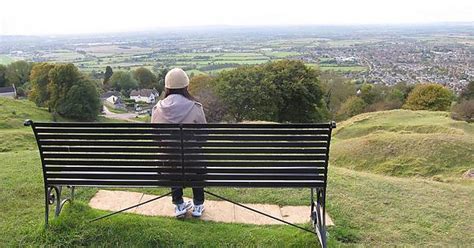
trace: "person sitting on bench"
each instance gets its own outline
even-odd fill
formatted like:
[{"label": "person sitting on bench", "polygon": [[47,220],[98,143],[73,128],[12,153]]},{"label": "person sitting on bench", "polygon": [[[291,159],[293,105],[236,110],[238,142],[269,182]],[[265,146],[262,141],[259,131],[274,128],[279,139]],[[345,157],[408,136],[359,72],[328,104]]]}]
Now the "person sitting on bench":
[{"label": "person sitting on bench", "polygon": [[[188,91],[189,79],[185,72],[179,68],[174,68],[167,73],[165,77],[165,98],[157,103],[153,108],[151,122],[154,123],[195,123],[199,124],[206,123],[205,115],[201,104],[192,97]],[[183,188],[172,188],[173,191],[172,196],[173,204],[175,204],[175,216],[179,218],[184,217],[187,211],[193,207],[192,201],[186,202],[183,201]],[[204,210],[204,192],[203,188],[193,188],[193,198],[194,208],[192,212],[192,217],[201,217]]]}]

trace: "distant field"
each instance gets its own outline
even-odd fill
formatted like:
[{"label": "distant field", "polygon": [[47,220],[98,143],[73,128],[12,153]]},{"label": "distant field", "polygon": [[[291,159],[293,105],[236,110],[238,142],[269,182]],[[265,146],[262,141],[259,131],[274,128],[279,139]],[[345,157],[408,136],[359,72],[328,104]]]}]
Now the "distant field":
[{"label": "distant field", "polygon": [[6,55],[0,55],[0,64],[8,64],[14,61],[15,60],[10,57]]}]

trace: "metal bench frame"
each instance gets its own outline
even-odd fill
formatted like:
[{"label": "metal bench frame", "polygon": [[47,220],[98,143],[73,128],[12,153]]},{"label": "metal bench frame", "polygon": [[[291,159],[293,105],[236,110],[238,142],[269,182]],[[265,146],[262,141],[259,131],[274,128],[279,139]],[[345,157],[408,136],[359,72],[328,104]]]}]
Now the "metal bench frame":
[{"label": "metal bench frame", "polygon": [[[311,220],[314,230],[305,228],[254,209],[206,190],[205,193],[297,228],[316,234],[322,247],[326,247],[326,226],[325,211],[329,150],[332,130],[336,127],[335,122],[315,124],[162,124],[140,123],[112,123],[34,122],[27,119],[23,125],[32,127],[39,150],[42,164],[45,194],[45,225],[48,225],[50,205],[55,205],[55,216],[59,215],[65,203],[73,201],[75,187],[216,187],[310,188]],[[156,200],[171,194],[171,191],[165,194],[127,208],[98,217],[90,221],[96,221]],[[63,186],[70,189],[70,197],[63,197]]]}]

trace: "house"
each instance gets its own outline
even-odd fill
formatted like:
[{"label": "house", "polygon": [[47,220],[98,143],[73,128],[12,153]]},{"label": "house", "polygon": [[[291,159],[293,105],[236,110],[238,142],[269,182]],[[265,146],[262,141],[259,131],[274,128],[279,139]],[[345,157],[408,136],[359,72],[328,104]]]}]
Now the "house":
[{"label": "house", "polygon": [[7,87],[0,87],[0,97],[16,98],[17,96],[17,94],[15,86],[9,86]]},{"label": "house", "polygon": [[159,96],[159,92],[157,90],[153,89],[141,89],[139,90],[132,90],[130,94],[130,99],[136,100],[135,101],[135,102],[139,102],[154,103]]},{"label": "house", "polygon": [[101,97],[102,101],[106,102],[106,103],[114,105],[121,105],[122,102],[121,101],[120,93],[115,91],[109,91],[101,95]]}]

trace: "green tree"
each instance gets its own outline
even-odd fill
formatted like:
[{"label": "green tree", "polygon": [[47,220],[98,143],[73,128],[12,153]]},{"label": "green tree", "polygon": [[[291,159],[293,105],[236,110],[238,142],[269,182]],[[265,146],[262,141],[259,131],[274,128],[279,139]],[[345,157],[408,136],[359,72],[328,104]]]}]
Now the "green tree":
[{"label": "green tree", "polygon": [[355,85],[335,71],[323,71],[320,76],[320,81],[321,87],[324,93],[326,105],[328,106],[330,112],[333,114],[337,113],[342,104],[350,97],[356,95],[356,89]]},{"label": "green tree", "polygon": [[209,76],[205,75],[198,75],[191,78],[190,83],[188,89],[191,95],[195,97],[203,106],[204,111],[208,122],[218,122],[223,121],[227,112],[227,107],[216,91],[215,80]]},{"label": "green tree", "polygon": [[378,101],[380,101],[384,99],[383,90],[383,86],[365,83],[361,86],[359,96],[363,99],[366,104],[372,104]]},{"label": "green tree", "polygon": [[7,67],[3,65],[0,64],[0,87],[4,87],[7,86],[7,80],[6,75]]},{"label": "green tree", "polygon": [[158,84],[156,89],[158,92],[162,92],[164,90],[165,84],[165,77],[166,75],[169,71],[169,69],[165,67],[166,68],[158,69],[157,70],[157,76]]},{"label": "green tree", "polygon": [[339,122],[339,120],[343,120],[349,118],[358,114],[363,113],[364,110],[367,105],[364,100],[359,97],[355,96],[351,96],[353,97],[348,98],[341,106],[339,110],[336,115],[336,118]]},{"label": "green tree", "polygon": [[49,82],[47,87],[49,95],[48,105],[51,111],[56,112],[64,101],[68,91],[72,86],[78,82],[81,77],[81,75],[77,68],[72,64],[57,64],[48,72]]},{"label": "green tree", "polygon": [[28,82],[30,74],[32,67],[32,63],[29,63],[25,61],[17,61],[12,63],[7,66],[5,75],[7,81],[7,85],[15,85],[17,88],[22,86],[27,82]]},{"label": "green tree", "polygon": [[245,120],[264,120],[271,121],[276,120],[278,108],[277,105],[276,89],[270,80],[264,80],[265,74],[261,66],[246,66],[231,70],[221,72],[216,79],[216,86],[217,92],[227,107],[227,114],[229,118],[238,122]]},{"label": "green tree", "polygon": [[302,61],[290,60],[282,60],[263,65],[264,77],[263,81],[274,89],[275,93],[272,97],[277,104],[277,117],[276,121],[281,122],[311,122],[320,121],[328,117],[320,115],[327,112],[327,108],[323,101],[323,92],[320,86],[318,77],[319,75],[318,71],[306,66]]},{"label": "green tree", "polygon": [[103,82],[104,88],[109,88],[109,81],[113,74],[113,70],[112,69],[110,66],[106,66],[105,72],[104,74],[104,78]]},{"label": "green tree", "polygon": [[407,98],[403,108],[414,110],[422,110],[443,111],[447,111],[451,105],[451,103],[454,97],[453,93],[448,89],[438,84],[419,84],[413,89]]},{"label": "green tree", "polygon": [[466,88],[461,92],[460,97],[462,99],[466,100],[470,100],[474,99],[474,81],[470,81]]},{"label": "green tree", "polygon": [[110,83],[113,89],[119,91],[121,91],[124,95],[129,96],[132,89],[136,89],[138,86],[138,82],[134,78],[130,72],[123,71],[119,71],[114,73],[110,79]]},{"label": "green tree", "polygon": [[84,121],[90,121],[95,120],[100,112],[101,106],[98,90],[94,82],[88,79],[82,78],[74,84],[68,91],[64,99],[64,100],[58,108],[58,113],[63,116],[77,120]]},{"label": "green tree", "polygon": [[38,106],[42,106],[42,107],[46,106],[48,99],[49,99],[48,84],[50,80],[49,75],[50,70],[54,68],[54,64],[44,63],[38,63],[33,66],[30,76],[31,89],[28,95],[29,100],[33,101]]},{"label": "green tree", "polygon": [[134,78],[138,81],[139,88],[146,89],[148,89],[159,88],[158,81],[157,77],[148,69],[143,67],[139,67],[141,68],[136,69],[133,73]]}]

